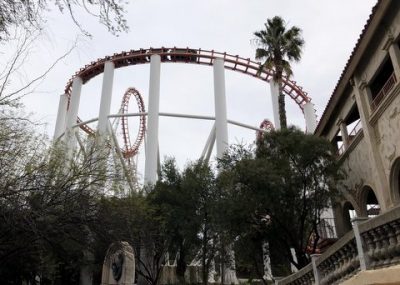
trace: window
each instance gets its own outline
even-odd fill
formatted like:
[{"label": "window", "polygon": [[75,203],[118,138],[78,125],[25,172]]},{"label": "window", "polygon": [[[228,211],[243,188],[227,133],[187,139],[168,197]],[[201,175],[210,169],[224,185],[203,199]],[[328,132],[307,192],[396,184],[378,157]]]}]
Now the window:
[{"label": "window", "polygon": [[367,216],[369,218],[375,217],[375,216],[379,215],[380,211],[380,206],[373,190],[369,186],[365,186],[362,193],[363,198],[362,209],[363,215]]},{"label": "window", "polygon": [[390,179],[392,195],[392,196],[397,205],[398,204],[400,203],[400,157],[398,157],[395,161],[391,169]]},{"label": "window", "polygon": [[343,137],[341,133],[341,131],[339,131],[336,135],[332,142],[332,143],[337,150],[337,155],[341,156],[344,152],[345,151],[345,147],[343,141]]},{"label": "window", "polygon": [[362,125],[360,119],[360,115],[356,104],[354,102],[354,104],[349,114],[344,122],[346,125],[346,127],[349,139],[349,143],[351,143],[355,137],[359,132],[362,128]]},{"label": "window", "polygon": [[347,201],[343,206],[343,223],[344,231],[347,232],[351,230],[352,228],[351,219],[355,218],[357,216],[355,210],[353,206],[350,202]]}]

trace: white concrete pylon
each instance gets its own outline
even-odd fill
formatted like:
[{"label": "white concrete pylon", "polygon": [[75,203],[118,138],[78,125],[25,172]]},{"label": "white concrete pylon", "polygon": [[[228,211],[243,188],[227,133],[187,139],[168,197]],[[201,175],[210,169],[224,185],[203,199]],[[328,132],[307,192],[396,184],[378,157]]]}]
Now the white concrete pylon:
[{"label": "white concrete pylon", "polygon": [[66,94],[61,94],[63,95],[60,95],[58,110],[55,128],[53,139],[53,141],[57,140],[65,131],[66,125],[66,118],[68,102],[68,98]]},{"label": "white concrete pylon", "polygon": [[75,145],[76,139],[74,134],[76,130],[72,128],[76,124],[79,108],[80,100],[82,84],[82,80],[78,75],[73,79],[71,96],[70,101],[69,108],[67,113],[66,124],[65,140],[68,152],[72,152]]},{"label": "white concrete pylon", "polygon": [[307,102],[304,106],[304,113],[306,124],[306,132],[309,133],[313,134],[317,126],[316,114],[315,113],[314,104],[311,102]]},{"label": "white concrete pylon", "polygon": [[214,62],[213,71],[214,69],[214,88],[215,110],[215,116],[216,136],[217,158],[222,158],[223,154],[228,148],[228,139],[227,116],[226,100],[225,89],[225,82],[224,63],[223,59],[216,58]]},{"label": "white concrete pylon", "polygon": [[147,135],[145,153],[145,169],[144,184],[155,184],[157,180],[158,149],[158,138],[159,116],[159,107],[160,85],[160,79],[161,57],[158,55],[152,55],[150,61],[150,70],[149,93],[148,113],[147,126]]},{"label": "white concrete pylon", "polygon": [[101,98],[100,105],[98,120],[98,126],[97,131],[100,138],[103,139],[107,135],[109,122],[108,116],[110,115],[110,109],[112,97],[113,80],[114,74],[114,63],[111,61],[107,61],[104,65],[104,69],[103,78]]},{"label": "white concrete pylon", "polygon": [[280,130],[281,128],[280,124],[279,109],[279,84],[272,79],[271,78],[270,85],[271,97],[273,112],[274,122],[274,126],[275,130]]},{"label": "white concrete pylon", "polygon": [[[213,125],[213,126],[207,139],[206,144],[204,148],[200,157],[200,159],[204,160],[204,159],[208,153],[210,149],[210,147],[212,148],[215,142],[215,121]],[[208,162],[207,158],[206,161]]]}]

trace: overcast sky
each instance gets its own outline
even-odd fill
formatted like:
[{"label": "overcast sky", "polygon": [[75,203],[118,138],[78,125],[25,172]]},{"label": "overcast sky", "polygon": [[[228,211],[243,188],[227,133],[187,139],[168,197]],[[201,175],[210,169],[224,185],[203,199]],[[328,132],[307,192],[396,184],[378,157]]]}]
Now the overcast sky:
[{"label": "overcast sky", "polygon": [[[293,79],[308,93],[316,107],[318,116],[321,115],[376,0],[204,0],[199,1],[181,0],[135,0],[126,5],[129,32],[116,37],[108,33],[105,28],[86,15],[78,18],[82,25],[93,35],[92,39],[79,36],[78,47],[47,76],[35,93],[24,98],[27,111],[36,113],[34,118],[46,124],[46,133],[53,134],[59,98],[67,82],[76,71],[93,60],[126,50],[154,47],[187,47],[214,50],[253,59],[255,47],[251,42],[254,32],[261,29],[265,20],[279,14],[291,25],[302,28],[305,45],[301,62],[293,65],[294,74]],[[171,63],[161,65],[161,94],[160,111],[206,115],[214,115],[212,67]],[[268,84],[243,74],[226,71],[226,87],[228,110],[228,118],[256,126],[265,118],[273,118]],[[213,123],[184,119],[160,118],[160,146],[161,158],[167,155],[176,157],[180,167],[190,160],[198,159]],[[61,15],[56,11],[49,11],[44,35],[31,53],[28,66],[23,67],[25,74],[32,76],[49,65],[72,45],[79,32],[67,15]],[[112,113],[117,113],[124,91],[129,87],[135,87],[142,93],[147,109],[149,65],[143,65],[120,69],[115,72],[112,106]],[[102,75],[84,84],[79,114],[83,121],[97,116],[98,112]],[[255,136],[255,131],[229,126],[229,143],[253,143]],[[297,105],[287,98],[288,123],[304,128],[304,119]],[[133,140],[137,131],[138,119],[130,119],[131,135]],[[144,159],[140,157],[138,170],[143,173]],[[129,112],[137,112],[137,106],[132,102]]]}]

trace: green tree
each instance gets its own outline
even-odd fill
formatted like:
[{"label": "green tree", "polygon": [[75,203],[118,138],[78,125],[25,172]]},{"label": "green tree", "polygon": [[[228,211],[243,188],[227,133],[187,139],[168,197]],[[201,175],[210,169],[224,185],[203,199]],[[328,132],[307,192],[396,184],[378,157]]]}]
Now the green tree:
[{"label": "green tree", "polygon": [[267,19],[267,23],[265,23],[265,30],[261,30],[254,33],[255,37],[254,41],[257,46],[255,57],[258,60],[263,60],[260,71],[265,68],[274,69],[273,80],[279,85],[279,115],[281,128],[286,130],[287,126],[285,104],[285,99],[282,90],[282,79],[284,74],[289,78],[292,74],[292,70],[290,64],[291,61],[298,61],[300,60],[302,48],[304,44],[304,40],[301,36],[301,29],[295,26],[288,29],[284,20],[280,16],[276,16],[270,19]]},{"label": "green tree", "polygon": [[114,180],[113,174],[99,170],[97,166],[103,158],[99,154],[87,152],[85,156],[76,156],[71,160],[67,160],[60,149],[48,147],[45,139],[35,134],[30,123],[20,119],[16,120],[0,117],[0,248],[0,278],[3,284],[20,284],[24,281],[33,283],[36,276],[40,277],[42,284],[57,282],[61,284],[77,284],[79,280],[79,274],[80,266],[84,264],[83,252],[91,247],[91,235],[90,226],[96,219],[98,207],[97,201],[103,192],[107,179]]},{"label": "green tree", "polygon": [[162,266],[164,263],[164,257],[168,249],[168,237],[165,233],[163,221],[147,196],[142,193],[133,193],[126,197],[102,197],[95,223],[91,224],[90,229],[94,235],[95,261],[95,266],[98,270],[95,275],[97,276],[97,283],[100,283],[101,269],[105,253],[110,244],[116,241],[125,241],[132,245],[135,254],[137,278],[147,284],[158,284],[161,274]]},{"label": "green tree", "polygon": [[[250,150],[242,148],[235,148],[220,161],[221,174],[219,178],[222,185],[230,193],[231,201],[229,205],[230,218],[239,237],[245,239],[256,236],[258,241],[261,233],[263,239],[270,242],[272,250],[278,249],[280,256],[285,256],[287,261],[292,263],[299,269],[306,265],[310,260],[307,249],[311,235],[316,235],[316,240],[312,245],[311,251],[315,251],[318,241],[318,228],[321,222],[321,214],[330,207],[332,198],[337,195],[336,184],[340,179],[336,158],[330,144],[323,139],[302,132],[294,128],[290,128],[279,132],[272,132],[264,136],[264,140],[259,142],[256,150]],[[295,250],[297,262],[292,258],[291,247]]]},{"label": "green tree", "polygon": [[188,265],[193,257],[194,252],[198,246],[198,240],[197,233],[199,226],[198,220],[194,219],[196,215],[196,209],[193,202],[193,197],[190,190],[188,191],[182,188],[182,175],[179,171],[173,159],[167,159],[162,166],[161,176],[154,189],[149,194],[148,199],[155,209],[159,216],[164,222],[165,227],[169,242],[168,248],[171,255],[178,257],[177,262],[176,274],[180,283],[185,283],[184,274]]},{"label": "green tree", "polygon": [[201,160],[184,169],[183,176],[182,186],[186,191],[191,190],[194,199],[193,200],[196,211],[195,218],[199,220],[200,226],[198,233],[200,240],[200,257],[202,269],[202,280],[204,285],[208,284],[208,279],[211,263],[215,256],[217,249],[218,233],[216,225],[216,213],[219,206],[215,177],[209,165],[202,162]]},{"label": "green tree", "polygon": [[201,264],[203,284],[207,284],[211,263],[220,248],[220,220],[219,216],[221,199],[216,184],[216,180],[213,172],[209,165],[199,161],[190,164],[180,173],[176,166],[174,160],[168,160],[163,164],[161,179],[155,186],[149,197],[164,221],[169,242],[169,246],[170,252],[178,253],[177,266],[177,274],[178,278],[181,283],[185,282],[184,275],[187,265],[194,259]]}]

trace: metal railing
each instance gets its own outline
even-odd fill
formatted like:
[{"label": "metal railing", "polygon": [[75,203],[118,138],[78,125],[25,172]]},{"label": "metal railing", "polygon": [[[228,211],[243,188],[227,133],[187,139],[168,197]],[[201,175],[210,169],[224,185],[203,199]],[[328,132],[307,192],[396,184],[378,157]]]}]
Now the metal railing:
[{"label": "metal railing", "polygon": [[379,106],[385,96],[391,91],[397,81],[394,71],[382,88],[378,93],[377,95],[373,100],[371,106],[373,111],[374,110]]}]

